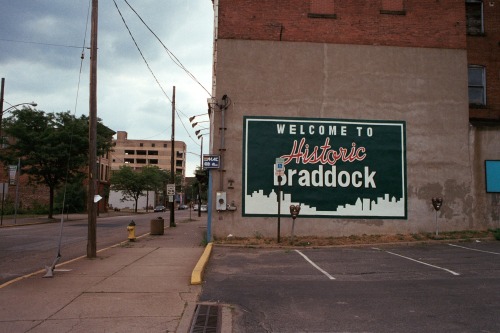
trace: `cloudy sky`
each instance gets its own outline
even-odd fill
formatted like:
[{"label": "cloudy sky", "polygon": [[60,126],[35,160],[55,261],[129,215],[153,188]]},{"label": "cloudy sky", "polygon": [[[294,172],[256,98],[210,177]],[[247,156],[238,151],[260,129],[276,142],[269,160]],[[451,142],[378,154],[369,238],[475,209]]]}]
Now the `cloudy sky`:
[{"label": "cloudy sky", "polygon": [[[213,10],[211,0],[127,0],[130,7],[125,0],[99,0],[99,14],[97,76],[97,112],[103,123],[115,131],[127,131],[129,139],[171,140],[171,103],[173,86],[176,86],[176,140],[184,141],[187,146],[187,175],[191,177],[199,161],[200,143],[188,120],[191,115],[207,114],[207,99],[211,91],[213,26]],[[0,14],[0,77],[5,78],[4,109],[16,104],[34,101],[38,104],[37,109],[47,112],[58,112],[69,111],[77,116],[83,114],[88,115],[89,105],[90,31],[90,0],[15,0],[3,2]],[[173,61],[164,47],[130,8],[134,9],[165,46],[196,79],[192,78]],[[142,58],[129,33],[116,7],[115,2],[140,49],[146,61]],[[200,116],[197,121],[208,120],[208,116]],[[208,154],[207,143],[203,152]]]}]

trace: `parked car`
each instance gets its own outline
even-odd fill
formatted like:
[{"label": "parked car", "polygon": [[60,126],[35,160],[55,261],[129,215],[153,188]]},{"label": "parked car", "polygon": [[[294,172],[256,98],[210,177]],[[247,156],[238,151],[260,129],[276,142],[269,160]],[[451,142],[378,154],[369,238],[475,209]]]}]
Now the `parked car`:
[{"label": "parked car", "polygon": [[178,208],[180,210],[184,210],[188,209],[188,206],[183,204],[181,205],[179,205]]},{"label": "parked car", "polygon": [[198,209],[198,204],[194,204],[193,206],[193,210],[197,211]]},{"label": "parked car", "polygon": [[162,205],[158,205],[160,206],[157,206],[154,208],[154,212],[164,212],[166,211],[166,207]]},{"label": "parked car", "polygon": [[201,205],[200,211],[203,212],[207,212],[208,210],[207,205]]}]

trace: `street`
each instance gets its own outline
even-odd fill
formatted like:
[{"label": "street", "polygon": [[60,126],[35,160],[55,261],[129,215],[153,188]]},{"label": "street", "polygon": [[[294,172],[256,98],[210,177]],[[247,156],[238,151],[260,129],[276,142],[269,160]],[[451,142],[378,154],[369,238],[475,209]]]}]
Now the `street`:
[{"label": "street", "polygon": [[[56,220],[52,223],[26,225],[0,228],[0,284],[4,283],[13,279],[39,270],[52,265],[57,255],[60,230],[60,220]],[[165,221],[165,227],[169,227],[169,211],[162,213],[154,213],[136,214],[124,216],[97,217],[97,250],[105,248],[128,240],[127,226],[133,220],[136,224],[136,236],[150,232],[150,220],[161,216]],[[86,255],[88,230],[87,219],[72,220],[72,214],[64,221],[62,234],[60,263],[69,260]],[[176,221],[189,218],[189,210],[175,210]],[[193,219],[196,212],[192,212]]]},{"label": "street", "polygon": [[200,301],[227,304],[234,309],[233,329],[238,332],[480,332],[499,332],[500,294],[500,241],[479,242],[350,247],[306,249],[261,249],[215,246],[205,276],[205,281]]}]

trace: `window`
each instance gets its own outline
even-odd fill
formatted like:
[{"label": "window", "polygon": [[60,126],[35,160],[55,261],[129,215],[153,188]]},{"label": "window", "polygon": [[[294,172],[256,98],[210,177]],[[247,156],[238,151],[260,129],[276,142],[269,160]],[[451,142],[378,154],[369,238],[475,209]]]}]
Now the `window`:
[{"label": "window", "polygon": [[155,143],[152,143],[151,146],[154,147],[155,147]]},{"label": "window", "polygon": [[380,11],[381,14],[404,15],[406,14],[404,4],[404,0],[382,0],[382,8]]},{"label": "window", "polygon": [[146,150],[137,150],[136,153],[138,155],[146,155]]},{"label": "window", "polygon": [[486,88],[485,71],[485,67],[481,66],[473,65],[468,67],[468,85],[469,105],[484,106],[486,105]]},{"label": "window", "polygon": [[483,18],[483,4],[481,0],[466,0],[466,18],[467,34],[472,35],[481,35],[484,33]]},{"label": "window", "polygon": [[158,151],[154,150],[148,150],[148,155],[158,155]]},{"label": "window", "polygon": [[149,164],[154,164],[154,165],[158,164],[158,159],[149,159]]},{"label": "window", "polygon": [[163,145],[164,148],[167,148],[167,144],[165,142]]},{"label": "window", "polygon": [[126,158],[125,160],[124,158],[124,163],[129,164],[130,163],[134,163],[134,159],[132,159]]},{"label": "window", "polygon": [[334,12],[334,0],[310,0],[310,12],[308,13],[308,17],[311,18],[331,18],[335,19],[336,18],[336,14]]},{"label": "window", "polygon": [[136,159],[136,163],[139,164],[146,164],[146,159]]},{"label": "window", "polygon": [[135,151],[133,150],[125,150],[125,155],[134,155],[135,153]]}]

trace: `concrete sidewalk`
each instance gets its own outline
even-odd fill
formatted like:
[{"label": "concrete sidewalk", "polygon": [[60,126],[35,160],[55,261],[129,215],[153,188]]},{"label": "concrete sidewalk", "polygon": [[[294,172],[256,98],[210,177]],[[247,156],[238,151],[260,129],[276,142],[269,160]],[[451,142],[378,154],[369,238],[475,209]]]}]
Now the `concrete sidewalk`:
[{"label": "concrete sidewalk", "polygon": [[201,285],[191,285],[191,274],[205,251],[202,242],[206,225],[205,221],[178,222],[176,228],[166,228],[164,235],[153,236],[147,235],[132,242],[125,242],[120,245],[100,251],[96,259],[82,258],[56,265],[53,278],[42,278],[45,272],[26,277],[0,287],[0,332],[188,332],[201,290]]}]

